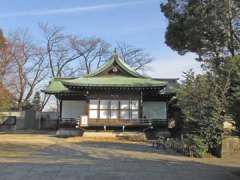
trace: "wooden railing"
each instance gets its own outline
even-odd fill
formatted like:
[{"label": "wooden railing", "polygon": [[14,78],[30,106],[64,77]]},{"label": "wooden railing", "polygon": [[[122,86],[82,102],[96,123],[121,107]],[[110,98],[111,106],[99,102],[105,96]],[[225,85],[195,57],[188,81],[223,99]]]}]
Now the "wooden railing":
[{"label": "wooden railing", "polygon": [[133,120],[135,119],[129,120],[128,119],[129,122],[138,124],[143,125],[152,125],[160,123],[164,124],[162,123],[167,123],[167,120],[165,119],[149,119],[141,118],[143,119],[138,118],[140,119],[137,119]]},{"label": "wooden railing", "polygon": [[[101,124],[108,125],[120,125],[118,126],[125,125],[140,125],[149,126],[161,124],[167,124],[167,121],[164,119],[149,119],[141,118],[143,119],[138,118],[140,119],[122,120],[116,120],[112,119],[108,120],[100,119],[95,120],[89,119],[88,120],[89,125],[103,125]],[[81,119],[79,118],[62,118],[61,120],[60,127],[66,125],[74,126],[75,125],[79,127],[80,125],[81,127]]]}]

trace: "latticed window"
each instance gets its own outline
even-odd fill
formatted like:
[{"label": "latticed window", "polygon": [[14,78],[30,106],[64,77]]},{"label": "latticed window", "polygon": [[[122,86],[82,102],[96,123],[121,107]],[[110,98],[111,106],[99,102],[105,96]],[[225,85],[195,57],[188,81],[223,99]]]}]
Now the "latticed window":
[{"label": "latticed window", "polygon": [[139,115],[139,101],[136,100],[132,100],[131,103],[131,119],[138,119]]},{"label": "latticed window", "polygon": [[118,119],[119,111],[119,101],[117,100],[111,100],[110,109],[111,112],[110,119]]},{"label": "latticed window", "polygon": [[129,102],[131,101],[127,100],[121,100],[120,103],[120,119],[129,119],[130,115],[130,111],[129,104],[130,106]]},{"label": "latticed window", "polygon": [[93,119],[97,119],[98,117],[99,102],[98,100],[90,100],[89,107],[89,118]]},{"label": "latticed window", "polygon": [[108,100],[100,100],[100,109],[99,113],[100,111],[99,115],[100,117],[98,118],[103,119],[109,119],[109,105],[110,101]]},{"label": "latticed window", "polygon": [[125,120],[138,119],[139,117],[139,101],[137,100],[109,100],[104,99],[100,100],[90,100],[89,105],[89,118],[92,119],[120,119]]}]

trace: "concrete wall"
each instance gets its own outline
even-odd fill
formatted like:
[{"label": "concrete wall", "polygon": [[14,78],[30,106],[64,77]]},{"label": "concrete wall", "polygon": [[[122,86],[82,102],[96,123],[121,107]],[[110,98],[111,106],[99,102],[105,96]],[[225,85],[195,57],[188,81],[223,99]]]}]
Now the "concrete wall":
[{"label": "concrete wall", "polygon": [[57,127],[57,125],[59,117],[59,113],[57,112],[36,112],[36,120],[37,128],[40,129],[56,129]]},{"label": "concrete wall", "polygon": [[62,118],[79,118],[83,115],[86,115],[85,111],[86,103],[85,101],[75,101],[67,100],[63,100],[62,103]]},{"label": "concrete wall", "polygon": [[25,125],[24,119],[25,117],[25,112],[19,112],[16,111],[12,112],[0,112],[1,115],[4,116],[16,116],[16,129],[24,129]]},{"label": "concrete wall", "polygon": [[36,121],[36,111],[31,110],[27,110],[26,112],[25,110],[24,124],[24,128],[27,129],[37,129],[37,125],[38,125]]},{"label": "concrete wall", "polygon": [[0,112],[1,115],[6,117],[9,116],[16,116],[16,127],[15,125],[14,129],[56,129],[57,127],[57,122],[59,118],[59,113],[55,112],[42,112],[28,111],[24,111],[22,112]]},{"label": "concrete wall", "polygon": [[150,101],[145,101],[147,102],[143,102],[143,116],[144,116],[148,119],[167,119],[167,107],[166,102]]}]

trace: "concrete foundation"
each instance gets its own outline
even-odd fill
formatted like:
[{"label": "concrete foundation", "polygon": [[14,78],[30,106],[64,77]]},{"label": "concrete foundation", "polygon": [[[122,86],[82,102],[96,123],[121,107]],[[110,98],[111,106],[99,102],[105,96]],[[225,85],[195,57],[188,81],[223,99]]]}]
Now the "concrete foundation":
[{"label": "concrete foundation", "polygon": [[59,137],[71,137],[78,136],[82,136],[84,132],[82,129],[77,128],[73,129],[62,128],[58,130],[57,129],[56,136]]}]

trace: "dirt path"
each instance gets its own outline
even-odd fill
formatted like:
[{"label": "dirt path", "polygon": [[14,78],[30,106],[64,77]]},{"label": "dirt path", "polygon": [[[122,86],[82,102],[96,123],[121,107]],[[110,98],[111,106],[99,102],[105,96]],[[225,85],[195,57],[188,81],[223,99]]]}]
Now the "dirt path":
[{"label": "dirt path", "polygon": [[60,139],[54,137],[48,134],[0,134],[0,180],[6,180],[10,179],[14,180],[23,179],[45,180],[52,179],[87,179],[91,180],[98,179],[129,179],[133,180],[150,179],[164,179],[168,180],[177,179],[191,180],[189,179],[200,180],[236,180],[240,179],[240,160],[236,158],[227,160],[219,159],[193,159],[152,149],[149,145],[142,143],[132,143],[107,139],[102,139],[100,143],[95,139],[84,139],[80,138]]}]

